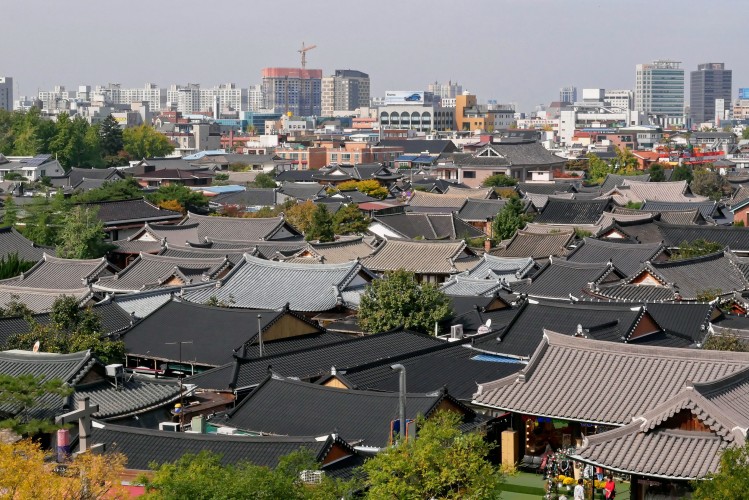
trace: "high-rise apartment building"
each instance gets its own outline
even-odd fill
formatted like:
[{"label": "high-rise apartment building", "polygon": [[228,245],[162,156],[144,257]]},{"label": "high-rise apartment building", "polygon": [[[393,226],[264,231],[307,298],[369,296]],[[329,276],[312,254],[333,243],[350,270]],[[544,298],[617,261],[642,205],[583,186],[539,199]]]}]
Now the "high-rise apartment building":
[{"label": "high-rise apartment building", "polygon": [[266,68],[262,69],[263,84],[264,108],[276,113],[291,113],[296,116],[320,116],[321,112],[322,80],[322,70],[318,69],[284,68]]},{"label": "high-rise apartment building", "polygon": [[334,75],[322,79],[321,103],[322,113],[323,116],[333,116],[338,112],[350,112],[361,107],[365,107],[369,105],[370,92],[370,82],[369,75],[360,71],[352,70],[336,70]]},{"label": "high-rise apartment building", "polygon": [[604,95],[604,104],[608,107],[618,109],[622,111],[625,111],[633,109],[634,101],[634,94],[632,90],[622,89],[618,90],[605,90]]},{"label": "high-rise apartment building", "polygon": [[[718,118],[723,120],[727,107],[731,104],[732,92],[732,70],[725,69],[724,63],[706,63],[698,65],[698,70],[690,72],[690,117],[693,124],[711,122]],[[724,109],[716,109],[716,100],[722,100]]]},{"label": "high-rise apartment building", "polygon": [[454,99],[458,96],[463,94],[463,87],[456,82],[449,81],[445,84],[441,84],[437,82],[428,85],[427,91],[432,93],[441,99]]},{"label": "high-rise apartment building", "polygon": [[200,84],[189,83],[185,86],[179,85],[171,85],[167,91],[167,100],[170,105],[176,106],[176,110],[184,114],[193,114],[201,111],[200,104]]},{"label": "high-rise apartment building", "polygon": [[12,77],[0,77],[0,109],[11,111],[13,108],[13,81]]},{"label": "high-rise apartment building", "polygon": [[42,109],[51,110],[63,108],[65,107],[65,102],[74,99],[76,93],[67,91],[65,86],[60,85],[54,87],[53,91],[38,91],[38,100],[41,101]]},{"label": "high-rise apartment building", "polygon": [[680,62],[668,60],[658,60],[648,64],[638,64],[636,68],[635,104],[637,111],[656,115],[663,126],[684,124],[684,102],[685,98],[684,71],[680,66]]},{"label": "high-rise apartment building", "polygon": [[567,86],[560,89],[559,100],[560,102],[573,103],[577,102],[577,88],[574,86]]},{"label": "high-rise apartment building", "polygon": [[251,85],[248,89],[248,104],[247,109],[250,111],[258,111],[264,108],[264,104],[263,97],[262,84],[257,84],[255,85]]}]

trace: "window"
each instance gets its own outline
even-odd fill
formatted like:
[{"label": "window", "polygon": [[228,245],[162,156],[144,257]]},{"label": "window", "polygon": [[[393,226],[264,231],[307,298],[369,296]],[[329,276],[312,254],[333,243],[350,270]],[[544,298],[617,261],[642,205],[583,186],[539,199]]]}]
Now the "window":
[{"label": "window", "polygon": [[463,178],[471,179],[476,178],[476,172],[474,171],[469,171],[471,170],[465,171],[464,169],[463,174]]}]

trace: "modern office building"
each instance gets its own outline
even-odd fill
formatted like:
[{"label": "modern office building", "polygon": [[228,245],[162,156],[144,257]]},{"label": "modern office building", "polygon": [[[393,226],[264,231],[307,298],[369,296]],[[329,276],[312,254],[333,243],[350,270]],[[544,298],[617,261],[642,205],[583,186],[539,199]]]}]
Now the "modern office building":
[{"label": "modern office building", "polygon": [[572,103],[577,102],[577,88],[574,86],[561,87],[559,97],[559,101],[565,103]]},{"label": "modern office building", "polygon": [[684,124],[685,87],[684,82],[684,70],[680,67],[681,62],[669,60],[657,60],[652,63],[644,64],[638,64],[636,68],[635,107],[637,111],[652,115],[663,126]]},{"label": "modern office building", "polygon": [[441,84],[437,82],[428,85],[427,91],[433,93],[437,97],[443,100],[448,99],[454,99],[463,93],[463,87],[456,82],[449,81],[445,84]]},{"label": "modern office building", "polygon": [[[693,125],[725,119],[727,110],[732,100],[732,70],[726,69],[724,63],[705,63],[698,65],[698,70],[690,72],[690,118]],[[723,109],[716,109],[716,101],[721,102],[722,99]]]},{"label": "modern office building", "polygon": [[353,111],[358,108],[369,106],[370,92],[370,82],[369,75],[360,71],[352,70],[336,70],[334,75],[326,77],[322,79],[322,88],[321,103],[323,116],[333,116],[342,112],[344,113]]},{"label": "modern office building", "polygon": [[455,108],[443,108],[439,99],[429,92],[419,91],[387,91],[383,105],[378,107],[379,124],[381,130],[387,129],[412,130],[424,132],[452,130],[455,123]]},{"label": "modern office building", "polygon": [[614,90],[606,90],[604,94],[604,104],[608,107],[622,111],[631,110],[634,106],[634,94],[632,90],[620,89]]},{"label": "modern office building", "polygon": [[263,85],[264,108],[276,113],[291,113],[295,116],[321,116],[321,102],[322,70],[318,69],[286,68],[264,68],[262,71]]},{"label": "modern office building", "polygon": [[11,111],[13,108],[13,81],[12,77],[0,77],[0,109]]}]

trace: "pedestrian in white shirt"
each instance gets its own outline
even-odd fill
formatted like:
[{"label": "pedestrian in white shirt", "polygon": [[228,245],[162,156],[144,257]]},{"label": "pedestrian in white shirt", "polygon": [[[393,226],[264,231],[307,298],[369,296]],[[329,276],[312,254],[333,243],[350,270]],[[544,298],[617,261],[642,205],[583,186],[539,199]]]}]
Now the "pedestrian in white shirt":
[{"label": "pedestrian in white shirt", "polygon": [[575,486],[574,491],[574,500],[585,500],[585,493],[583,483],[583,479],[581,478],[579,479],[578,480],[578,484]]}]

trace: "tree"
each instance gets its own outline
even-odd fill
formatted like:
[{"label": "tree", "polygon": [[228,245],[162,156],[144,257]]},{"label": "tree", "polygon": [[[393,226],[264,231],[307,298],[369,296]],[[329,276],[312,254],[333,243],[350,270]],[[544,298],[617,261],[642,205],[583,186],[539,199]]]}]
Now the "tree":
[{"label": "tree", "polygon": [[312,215],[312,220],[307,232],[305,234],[305,239],[308,241],[316,240],[320,242],[327,242],[334,241],[335,234],[333,227],[333,219],[324,203],[319,203],[314,211]]},{"label": "tree", "polygon": [[701,169],[693,172],[693,179],[691,182],[691,188],[694,193],[702,196],[706,196],[715,201],[719,201],[723,195],[724,185],[726,182],[717,172],[707,169]]},{"label": "tree", "polygon": [[62,213],[57,212],[48,198],[41,196],[35,196],[31,204],[26,206],[27,217],[25,219],[24,236],[38,245],[45,246],[55,246],[57,243],[57,236],[59,228],[59,220],[62,216]]},{"label": "tree", "polygon": [[64,215],[61,222],[62,226],[58,235],[59,240],[56,249],[58,257],[72,259],[89,259],[102,257],[111,247],[106,243],[103,222],[97,217],[99,209],[78,205]]},{"label": "tree", "polygon": [[492,225],[493,236],[495,240],[501,240],[510,238],[515,234],[517,230],[523,227],[527,221],[527,217],[523,214],[524,208],[522,202],[517,198],[509,198],[495,218]]},{"label": "tree", "polygon": [[139,198],[143,196],[143,192],[141,187],[134,178],[130,177],[123,179],[105,181],[101,187],[96,188],[83,192],[76,193],[71,200],[76,203],[93,203],[103,201],[112,201]]},{"label": "tree", "polygon": [[150,201],[158,205],[163,202],[171,200],[176,201],[187,210],[201,209],[208,206],[208,198],[199,192],[191,190],[183,185],[175,184],[161,186],[157,191],[148,196]]},{"label": "tree", "polygon": [[123,135],[122,129],[112,114],[109,114],[101,124],[99,131],[100,141],[102,154],[106,157],[115,157],[124,148]]},{"label": "tree", "polygon": [[698,239],[691,242],[684,241],[681,243],[676,251],[672,252],[670,259],[672,261],[680,260],[707,255],[723,250],[723,246],[720,243],[707,241],[703,239]]},{"label": "tree", "polygon": [[306,234],[312,223],[312,218],[313,214],[316,209],[316,205],[312,201],[308,200],[303,203],[296,204],[286,210],[285,215],[287,221],[300,231]]},{"label": "tree", "polygon": [[679,181],[686,180],[687,182],[691,182],[693,178],[693,174],[691,168],[686,165],[679,165],[674,168],[671,178],[671,181]]},{"label": "tree", "polygon": [[41,350],[45,352],[68,353],[90,350],[94,355],[105,363],[120,362],[124,359],[124,342],[103,338],[101,319],[90,307],[81,309],[76,299],[70,296],[61,296],[54,301],[51,312],[49,323],[45,324],[38,323],[33,317],[27,314],[26,319],[30,326],[29,332],[14,334],[8,341],[8,345],[12,348],[30,350],[35,342],[39,341]]},{"label": "tree", "polygon": [[36,263],[21,260],[17,252],[13,252],[9,254],[0,256],[0,280],[18,276],[22,273],[30,269]]},{"label": "tree", "polygon": [[482,183],[482,187],[503,187],[516,186],[518,180],[503,174],[495,174],[485,179]]},{"label": "tree", "polygon": [[358,234],[366,232],[369,226],[370,220],[359,209],[357,204],[350,204],[340,208],[333,217],[334,230],[335,234],[345,235],[350,234]]},{"label": "tree", "polygon": [[449,300],[436,284],[430,283],[418,284],[414,274],[403,269],[386,273],[384,277],[369,284],[360,301],[359,324],[364,331],[371,333],[378,333],[398,327],[403,327],[424,333],[434,332],[435,325],[448,317],[452,312]]},{"label": "tree", "polygon": [[158,206],[163,209],[182,213],[186,212],[184,207],[176,200],[166,200],[158,204]]},{"label": "tree", "polygon": [[735,499],[745,498],[749,487],[749,440],[742,446],[731,446],[724,449],[721,454],[718,472],[709,473],[703,480],[693,482],[694,490],[691,497],[694,500]]},{"label": "tree", "polygon": [[258,188],[276,188],[277,186],[275,179],[271,175],[264,173],[258,173],[255,178],[253,182],[253,187]]},{"label": "tree", "polygon": [[587,177],[589,183],[594,184],[601,184],[607,175],[614,172],[614,168],[595,154],[589,153],[587,156],[588,160]]},{"label": "tree", "polygon": [[13,196],[9,194],[5,199],[4,208],[5,211],[3,219],[3,226],[13,226],[17,223],[18,215],[18,209],[15,203]]},{"label": "tree", "polygon": [[663,182],[665,179],[665,175],[663,167],[658,162],[654,162],[649,168],[648,172],[650,176],[650,182]]},{"label": "tree", "polygon": [[382,451],[365,463],[363,468],[367,475],[367,498],[452,499],[470,498],[479,499],[500,498],[502,476],[486,458],[492,447],[479,432],[462,433],[459,427],[462,416],[456,412],[440,411],[428,420],[417,418],[418,438],[405,441]]},{"label": "tree", "polygon": [[174,144],[164,135],[155,130],[154,128],[144,124],[140,126],[128,128],[123,131],[123,149],[129,154],[131,158],[140,159],[158,157],[163,157],[171,153],[174,149]]},{"label": "tree", "polygon": [[29,374],[23,374],[16,376],[0,374],[0,404],[12,410],[8,412],[16,416],[0,421],[0,428],[9,430],[21,436],[32,436],[42,433],[52,432],[58,428],[48,419],[32,418],[31,409],[44,409],[44,402],[40,400],[44,396],[53,395],[65,397],[72,393],[72,389],[58,379],[45,380],[43,376],[36,376]]},{"label": "tree", "polygon": [[80,454],[64,464],[48,460],[48,453],[42,449],[40,443],[29,440],[23,440],[15,443],[0,443],[0,490],[3,494],[3,498],[13,499],[38,498],[52,498],[90,500],[109,499],[124,499],[130,497],[121,485],[120,477],[124,471],[125,457],[121,454],[113,453],[95,454],[91,452]]},{"label": "tree", "polygon": [[379,181],[375,179],[371,179],[369,180],[364,180],[360,181],[352,180],[341,183],[337,186],[339,191],[347,191],[356,190],[374,198],[382,199],[386,197],[389,192],[386,187],[380,185]]},{"label": "tree", "polygon": [[638,170],[639,164],[636,157],[632,153],[626,146],[620,148],[615,145],[614,150],[616,156],[614,160],[615,173],[622,175],[636,175],[640,173]]},{"label": "tree", "polygon": [[742,139],[747,140],[749,140],[749,127],[745,126],[742,131]]},{"label": "tree", "polygon": [[24,303],[20,301],[20,297],[18,295],[11,293],[10,296],[10,301],[7,302],[4,308],[0,306],[0,318],[5,317],[19,317],[28,318],[34,314]]},{"label": "tree", "polygon": [[732,351],[737,352],[749,352],[749,344],[743,339],[732,333],[726,333],[728,334],[716,335],[712,335],[703,343],[703,349],[712,350]]}]

